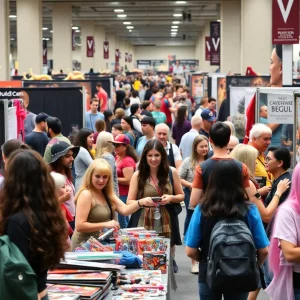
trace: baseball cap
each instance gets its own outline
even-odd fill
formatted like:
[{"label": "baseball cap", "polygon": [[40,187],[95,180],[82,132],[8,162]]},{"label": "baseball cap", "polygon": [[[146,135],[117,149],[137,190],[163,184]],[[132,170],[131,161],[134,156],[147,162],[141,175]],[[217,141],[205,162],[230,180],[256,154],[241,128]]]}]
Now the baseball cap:
[{"label": "baseball cap", "polygon": [[45,122],[45,120],[50,116],[46,114],[42,112],[43,113],[39,113],[36,117],[35,122],[38,123]]},{"label": "baseball cap", "polygon": [[216,119],[213,113],[213,112],[208,109],[204,109],[201,113],[201,115],[202,119],[210,122],[214,122]]},{"label": "baseball cap", "polygon": [[146,116],[141,120],[141,124],[148,124],[154,127],[155,127],[156,123],[155,124],[155,119],[152,117]]},{"label": "baseball cap", "polygon": [[115,137],[114,141],[108,141],[111,142],[114,144],[128,144],[129,146],[130,142],[130,141],[128,137],[124,134],[120,134]]}]

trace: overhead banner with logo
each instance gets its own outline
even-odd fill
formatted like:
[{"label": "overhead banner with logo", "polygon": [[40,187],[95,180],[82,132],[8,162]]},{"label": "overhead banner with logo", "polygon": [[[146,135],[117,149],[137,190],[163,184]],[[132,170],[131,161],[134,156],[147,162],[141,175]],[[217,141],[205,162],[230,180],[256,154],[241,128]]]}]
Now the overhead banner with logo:
[{"label": "overhead banner with logo", "polygon": [[94,37],[92,36],[87,36],[86,42],[87,52],[87,57],[94,57],[94,49],[95,51],[94,45],[95,47],[94,42]]},{"label": "overhead banner with logo", "polygon": [[219,22],[211,22],[210,25],[210,44],[211,48],[210,57],[210,65],[214,65],[219,66],[220,64],[220,29],[221,23]]},{"label": "overhead banner with logo", "polygon": [[72,51],[75,51],[76,46],[75,31],[76,30],[72,29]]},{"label": "overhead banner with logo", "polygon": [[299,0],[273,0],[272,7],[272,44],[299,44]]},{"label": "overhead banner with logo", "polygon": [[125,62],[128,62],[128,53],[125,53]]},{"label": "overhead banner with logo", "polygon": [[132,62],[132,54],[129,54],[129,62]]},{"label": "overhead banner with logo", "polygon": [[115,52],[115,62],[118,63],[119,61],[119,49],[116,49]]},{"label": "overhead banner with logo", "polygon": [[207,36],[205,38],[205,59],[206,61],[210,61],[211,51],[211,45],[210,38],[211,37]]},{"label": "overhead banner with logo", "polygon": [[103,46],[103,55],[104,59],[109,59],[109,43],[108,41],[104,41]]},{"label": "overhead banner with logo", "polygon": [[46,65],[47,65],[47,41],[45,40],[43,40],[43,64]]}]

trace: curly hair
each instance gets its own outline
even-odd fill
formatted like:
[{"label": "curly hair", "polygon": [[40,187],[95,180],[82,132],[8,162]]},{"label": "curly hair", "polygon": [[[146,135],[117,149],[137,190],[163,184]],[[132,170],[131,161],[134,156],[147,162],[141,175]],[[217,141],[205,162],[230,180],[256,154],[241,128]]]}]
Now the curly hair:
[{"label": "curly hair", "polygon": [[150,176],[150,167],[147,161],[147,155],[149,151],[154,149],[160,153],[161,157],[161,162],[159,166],[157,175],[158,181],[158,186],[163,193],[167,193],[169,192],[166,188],[167,181],[169,173],[169,167],[167,155],[165,150],[163,146],[160,141],[154,139],[147,142],[145,146],[142,154],[138,168],[139,172],[138,179],[138,195],[137,199],[143,198],[143,193],[146,182]]},{"label": "curly hair", "polygon": [[62,258],[67,247],[66,239],[68,234],[65,220],[55,193],[55,186],[47,165],[36,151],[30,150],[16,150],[11,155],[8,166],[3,189],[0,195],[0,235],[3,235],[9,219],[12,215],[23,212],[28,221],[30,228],[29,246],[32,252],[41,256],[43,260],[43,267],[49,269],[55,268]]}]

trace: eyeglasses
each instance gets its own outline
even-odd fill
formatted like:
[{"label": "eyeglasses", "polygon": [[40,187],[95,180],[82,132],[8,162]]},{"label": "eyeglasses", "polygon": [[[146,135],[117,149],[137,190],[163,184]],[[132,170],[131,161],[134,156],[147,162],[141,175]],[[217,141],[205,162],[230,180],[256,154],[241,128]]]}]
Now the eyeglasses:
[{"label": "eyeglasses", "polygon": [[123,145],[124,146],[126,145],[124,144],[114,144],[114,147],[117,148]]},{"label": "eyeglasses", "polygon": [[268,163],[274,159],[271,159],[271,158],[267,156],[266,158],[265,156],[265,163]]}]

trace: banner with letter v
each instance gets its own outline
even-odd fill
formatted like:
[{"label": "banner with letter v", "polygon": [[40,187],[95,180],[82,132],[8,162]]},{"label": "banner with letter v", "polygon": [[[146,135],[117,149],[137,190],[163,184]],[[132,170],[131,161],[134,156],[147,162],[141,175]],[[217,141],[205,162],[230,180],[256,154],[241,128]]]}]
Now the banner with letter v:
[{"label": "banner with letter v", "polygon": [[92,36],[87,36],[86,40],[87,56],[88,57],[94,57],[94,51],[95,47],[94,49],[95,44],[94,41],[94,37]]},{"label": "banner with letter v", "polygon": [[210,25],[210,65],[213,65],[220,66],[220,53],[221,55],[220,48],[220,35],[221,23],[219,22],[211,22]]}]

